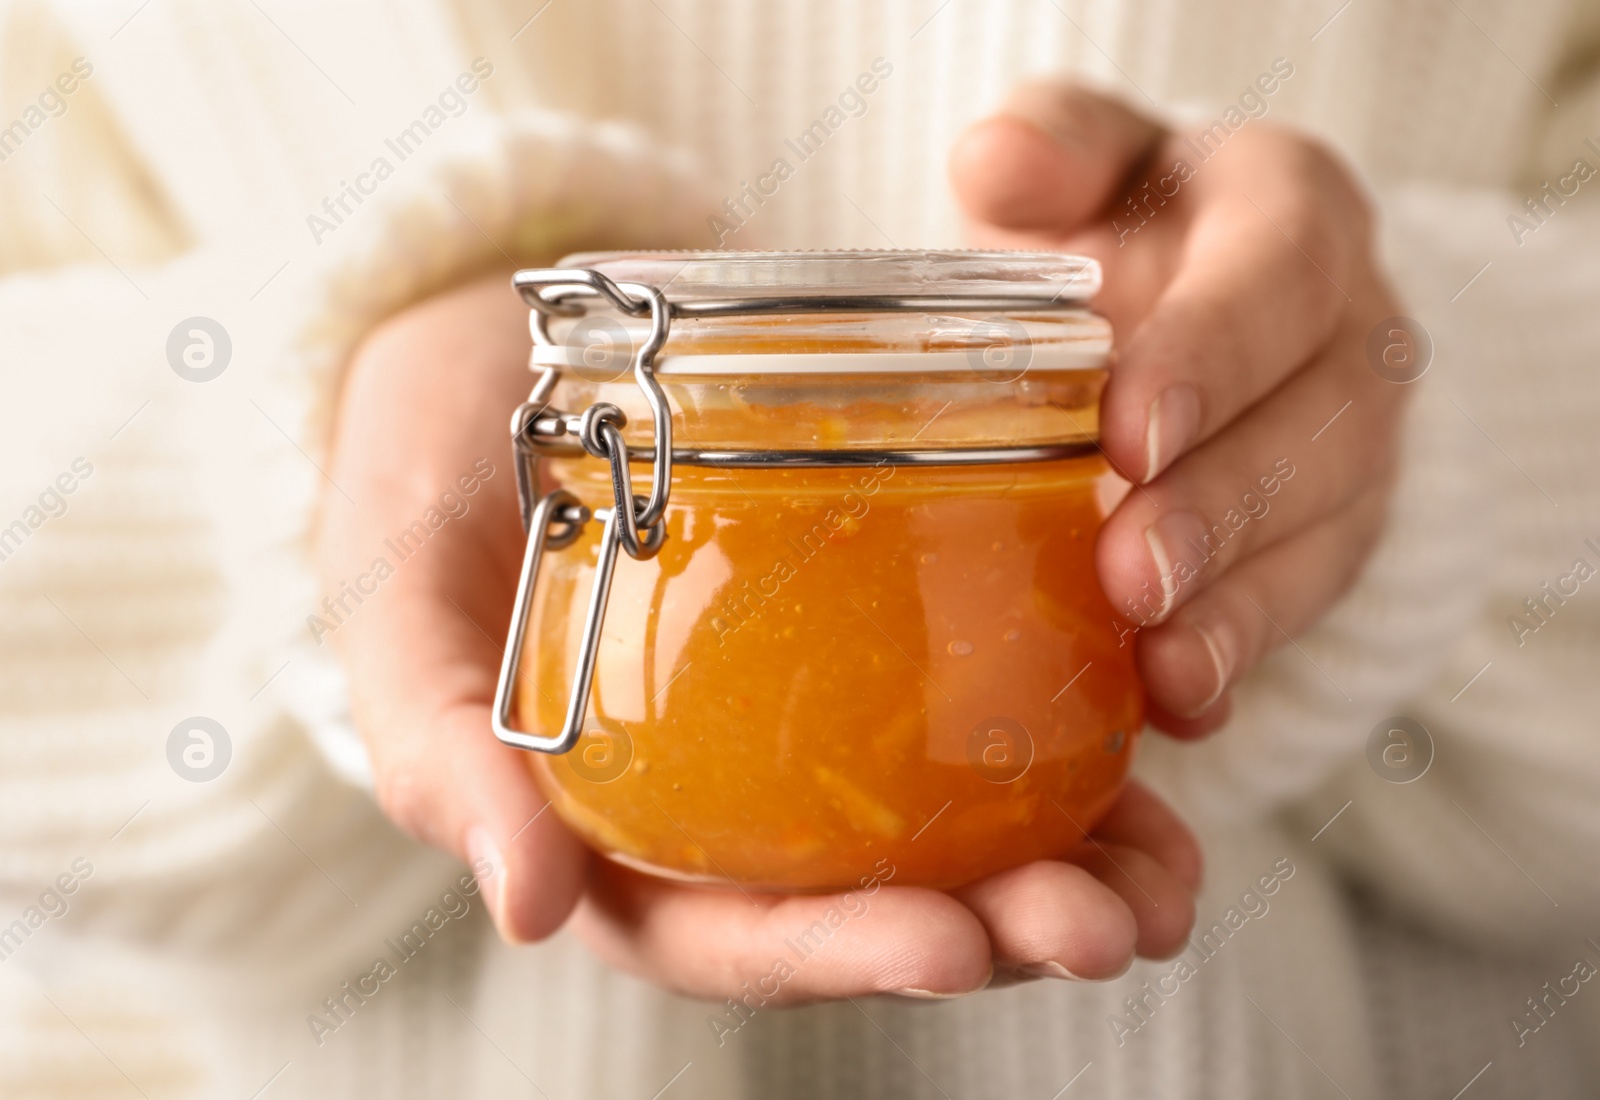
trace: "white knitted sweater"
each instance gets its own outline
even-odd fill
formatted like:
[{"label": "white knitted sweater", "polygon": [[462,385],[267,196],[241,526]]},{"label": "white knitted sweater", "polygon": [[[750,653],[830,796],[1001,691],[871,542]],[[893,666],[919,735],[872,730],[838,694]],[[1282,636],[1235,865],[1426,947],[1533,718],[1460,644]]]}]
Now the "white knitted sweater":
[{"label": "white knitted sweater", "polygon": [[[1498,6],[1475,0],[903,0],[535,0],[405,4],[0,1],[0,1090],[8,1096],[612,1095],[1341,1096],[1539,1096],[1594,1095],[1600,1070],[1582,1037],[1600,1018],[1600,991],[1546,998],[1582,957],[1600,965],[1600,741],[1587,712],[1600,645],[1600,588],[1576,578],[1575,558],[1600,568],[1599,216],[1573,161],[1600,167],[1600,12],[1553,0]],[[374,809],[342,723],[339,677],[303,625],[315,602],[304,540],[340,368],[354,341],[388,313],[485,268],[593,247],[671,245],[931,246],[960,244],[942,167],[952,138],[1026,74],[1073,71],[1173,117],[1218,118],[1277,57],[1294,65],[1267,114],[1325,135],[1358,167],[1379,200],[1390,267],[1437,349],[1409,422],[1404,474],[1386,538],[1356,590],[1319,626],[1252,676],[1228,730],[1200,747],[1150,744],[1140,765],[1203,831],[1210,865],[1200,918],[1223,948],[1196,947],[1194,979],[1171,982],[1172,964],[1144,965],[1105,987],[1042,983],[935,1006],[876,1001],[763,1014],[719,1049],[706,1019],[715,1012],[605,972],[567,939],[516,951],[495,943],[474,896],[452,895],[464,870],[400,837]],[[319,1043],[306,1023],[418,919],[438,926],[397,976]],[[1425,723],[1437,757],[1419,782],[1386,783],[1365,760],[1369,731],[1395,714]],[[225,728],[232,756],[219,778],[190,783],[168,762],[169,731],[196,714]],[[182,379],[168,362],[168,335],[193,316],[219,321],[232,349],[214,381]],[[727,207],[820,118],[827,137],[748,218]],[[1267,908],[1239,896],[1287,860],[1293,870]],[[888,73],[869,96],[840,98],[877,59]]]}]

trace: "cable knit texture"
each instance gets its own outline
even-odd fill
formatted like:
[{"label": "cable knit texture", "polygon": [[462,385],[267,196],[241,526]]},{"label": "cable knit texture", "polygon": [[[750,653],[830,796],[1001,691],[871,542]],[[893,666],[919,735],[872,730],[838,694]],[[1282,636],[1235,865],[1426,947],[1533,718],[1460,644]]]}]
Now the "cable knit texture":
[{"label": "cable knit texture", "polygon": [[[1580,997],[1520,1046],[1508,1020],[1582,954],[1597,962],[1600,753],[1584,710],[1600,645],[1600,589],[1544,598],[1579,557],[1600,568],[1597,218],[1587,188],[1520,240],[1506,219],[1581,156],[1600,168],[1600,17],[1561,1],[1401,0],[1340,6],[1320,0],[766,0],[441,0],[400,6],[313,3],[96,5],[0,0],[0,295],[6,398],[0,405],[0,527],[23,520],[0,568],[0,930],[27,915],[61,874],[81,875],[65,911],[28,930],[0,963],[0,1095],[507,1095],[881,1096],[1452,1096],[1590,1096],[1597,1076],[1584,1034],[1600,1016]],[[1149,743],[1141,769],[1195,820],[1210,853],[1201,934],[1284,859],[1296,873],[1175,995],[1149,1000],[1174,964],[1141,964],[1114,984],[1042,983],[935,1006],[877,1000],[762,1014],[720,1047],[700,1006],[605,971],[566,938],[516,951],[497,943],[475,900],[333,1035],[314,1036],[306,1021],[463,877],[463,868],[402,838],[314,746],[348,743],[336,671],[303,626],[315,598],[305,539],[327,480],[322,463],[343,364],[360,337],[395,310],[498,264],[546,261],[575,248],[711,245],[726,206],[880,57],[892,73],[723,243],[730,247],[948,246],[961,241],[943,170],[951,140],[1025,75],[1068,71],[1171,117],[1214,118],[1279,56],[1294,64],[1267,117],[1318,132],[1359,170],[1378,199],[1390,269],[1437,350],[1409,415],[1401,480],[1384,540],[1362,579],[1326,620],[1251,676],[1227,733],[1199,747]],[[1416,783],[1385,783],[1364,761],[1370,731],[1396,714],[1425,722],[1437,757]],[[219,779],[190,784],[167,764],[168,732],[192,714],[222,723],[233,755]],[[189,383],[168,367],[168,334],[195,315],[225,326],[233,359],[216,381]],[[30,521],[43,491],[74,470],[74,489]]]}]

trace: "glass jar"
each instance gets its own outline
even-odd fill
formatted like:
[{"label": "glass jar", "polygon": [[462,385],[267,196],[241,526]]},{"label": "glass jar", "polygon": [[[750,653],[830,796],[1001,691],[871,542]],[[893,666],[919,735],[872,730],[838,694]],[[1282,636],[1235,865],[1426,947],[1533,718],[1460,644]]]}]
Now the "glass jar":
[{"label": "glass jar", "polygon": [[641,870],[682,880],[782,891],[846,890],[887,871],[896,882],[946,888],[1075,847],[1117,797],[1142,726],[1142,687],[1096,575],[1093,546],[1104,518],[1128,488],[1097,449],[1098,405],[1112,343],[1109,324],[1087,307],[1100,279],[1094,261],[1052,254],[943,252],[590,253],[515,278],[533,311],[535,390],[512,421],[530,540],[496,705],[496,734],[531,750],[530,766],[563,820],[602,854]]}]

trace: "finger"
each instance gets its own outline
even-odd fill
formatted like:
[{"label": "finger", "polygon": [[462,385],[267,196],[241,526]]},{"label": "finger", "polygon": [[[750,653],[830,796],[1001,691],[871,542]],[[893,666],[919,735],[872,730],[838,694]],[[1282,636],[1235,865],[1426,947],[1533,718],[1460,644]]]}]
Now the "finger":
[{"label": "finger", "polygon": [[488,705],[465,705],[405,729],[394,728],[380,735],[384,747],[372,753],[376,796],[385,813],[404,831],[463,860],[479,880],[486,904],[502,937],[512,943],[538,941],[557,931],[570,914],[581,893],[589,856],[587,850],[563,825],[533,781],[524,754],[497,743],[490,730]]},{"label": "finger", "polygon": [[[1180,195],[1193,219],[1175,271],[1149,314],[1127,338],[1102,401],[1102,443],[1117,465],[1147,483],[1192,447],[1210,437],[1280,383],[1328,341],[1355,288],[1356,269],[1368,246],[1370,223],[1361,198],[1335,161],[1310,142],[1266,132],[1244,136],[1195,169],[1188,183],[1166,158],[1199,160],[1185,144],[1168,142],[1152,170]],[[1159,221],[1162,211],[1151,206],[1150,217]]]},{"label": "finger", "polygon": [[742,891],[680,886],[597,860],[589,891],[575,916],[575,928],[592,951],[609,964],[685,995],[712,999],[739,998],[754,989],[763,1004],[788,1004],[882,992],[928,997],[957,996],[984,988],[992,972],[990,945],[982,924],[964,905],[941,891],[872,883],[845,894],[814,896],[747,895]]},{"label": "finger", "polygon": [[[558,929],[577,902],[587,865],[587,850],[566,830],[537,788],[524,753],[501,744],[493,735],[490,716],[511,596],[506,586],[482,583],[464,588],[452,581],[468,569],[483,583],[489,559],[469,550],[476,510],[435,534],[424,551],[404,563],[336,634],[349,676],[353,714],[368,746],[378,801],[390,819],[413,836],[466,861],[481,881],[485,900],[502,935],[511,942],[537,941]],[[494,520],[485,507],[482,523]]]},{"label": "finger", "polygon": [[1193,926],[1195,909],[1193,895],[1189,889],[1150,855],[1135,848],[1103,843],[1093,839],[1068,856],[1070,860],[1091,874],[1122,901],[1131,912],[1137,927],[1135,951],[1140,957],[1160,959],[1168,957],[1180,950]]},{"label": "finger", "polygon": [[1232,713],[1232,697],[1227,689],[1215,701],[1193,713],[1185,715],[1176,714],[1162,706],[1146,689],[1146,720],[1149,725],[1176,740],[1185,741],[1198,740],[1220,729],[1226,724]]},{"label": "finger", "polygon": [[1019,971],[1030,976],[1106,981],[1124,972],[1132,961],[1139,936],[1138,923],[1125,901],[1082,866],[1056,861],[1039,861],[991,876],[952,892],[984,924],[997,969]]},{"label": "finger", "polygon": [[1159,705],[1151,720],[1159,722],[1162,714],[1214,717],[1211,713],[1231,688],[1268,652],[1310,626],[1351,584],[1383,525],[1387,497],[1381,489],[1373,489],[1322,522],[1246,561],[1177,612],[1168,623],[1141,632],[1136,655],[1148,695]]},{"label": "finger", "polygon": [[1114,609],[1144,627],[1154,625],[1223,577],[1234,564],[1316,523],[1393,474],[1393,430],[1398,400],[1341,336],[1315,365],[1302,371],[1245,414],[1230,429],[1186,456],[1143,491],[1129,494],[1108,519],[1099,536],[1096,551],[1100,578]]},{"label": "finger", "polygon": [[1142,850],[1153,858],[1192,892],[1199,891],[1203,874],[1203,859],[1198,843],[1188,828],[1166,803],[1141,783],[1130,780],[1112,808],[1092,830],[1092,835],[1103,842]]},{"label": "finger", "polygon": [[949,165],[955,194],[968,216],[983,224],[1010,230],[1043,230],[1064,235],[1101,212],[1118,192],[1130,171],[1148,154],[1161,134],[1159,126],[1115,100],[1065,81],[1034,81],[1015,88],[997,114],[974,125],[956,140]]},{"label": "finger", "polygon": [[[517,518],[515,480],[492,441],[503,433],[505,412],[526,392],[526,314],[498,276],[429,300],[379,326],[350,362],[329,469],[330,481],[351,491],[328,499],[318,539],[329,588],[339,592],[332,637],[346,668],[354,716],[368,746],[378,799],[389,816],[410,834],[468,862],[483,884],[484,897],[503,935],[512,941],[538,939],[558,928],[576,903],[589,857],[563,826],[533,783],[525,755],[494,740],[489,717],[523,541]],[[347,578],[372,577],[375,555],[387,566],[376,589],[351,593]],[[418,521],[442,509],[450,514],[444,527]],[[439,375],[439,362],[453,363],[449,378]],[[416,529],[432,530],[418,546]]]}]

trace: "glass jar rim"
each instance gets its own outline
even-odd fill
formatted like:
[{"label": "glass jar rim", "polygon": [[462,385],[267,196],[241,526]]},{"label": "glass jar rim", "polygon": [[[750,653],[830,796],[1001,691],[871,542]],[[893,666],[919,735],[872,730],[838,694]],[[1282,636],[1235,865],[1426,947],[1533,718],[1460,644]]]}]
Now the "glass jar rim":
[{"label": "glass jar rim", "polygon": [[[818,251],[648,251],[579,253],[564,258],[556,269],[519,273],[515,284],[532,307],[533,364],[594,375],[594,359],[601,359],[600,372],[623,373],[656,326],[674,318],[697,336],[657,342],[651,354],[660,375],[732,375],[961,374],[1001,367],[1004,378],[1039,372],[1103,369],[1113,346],[1110,326],[1088,304],[1101,284],[1101,265],[1091,258],[1049,252],[928,250],[822,250]],[[650,308],[668,316],[648,322]],[[548,327],[555,320],[564,323],[558,336]],[[555,277],[572,270],[571,285]]]},{"label": "glass jar rim", "polygon": [[557,267],[595,269],[615,281],[656,285],[674,304],[775,296],[800,299],[860,295],[878,298],[923,297],[947,301],[953,309],[964,299],[980,302],[999,296],[1017,300],[1012,309],[1084,307],[1101,289],[1102,273],[1098,260],[1078,255],[1034,251],[907,249],[843,249],[835,250],[622,251],[577,253],[562,258]]}]

